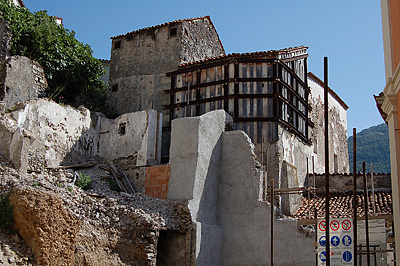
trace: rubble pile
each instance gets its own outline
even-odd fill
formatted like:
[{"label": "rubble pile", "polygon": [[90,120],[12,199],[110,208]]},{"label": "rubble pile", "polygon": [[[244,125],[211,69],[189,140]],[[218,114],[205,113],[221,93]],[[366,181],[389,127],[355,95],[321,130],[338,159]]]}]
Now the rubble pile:
[{"label": "rubble pile", "polygon": [[140,193],[132,195],[111,190],[110,186],[107,180],[111,178],[110,173],[105,170],[107,166],[95,161],[91,163],[95,166],[78,170],[92,177],[92,188],[85,191],[75,185],[77,172],[72,169],[47,169],[41,172],[30,172],[22,175],[7,162],[4,157],[0,157],[0,196],[4,197],[9,196],[9,201],[14,210],[14,227],[17,234],[9,235],[2,231],[0,235],[0,259],[4,265],[69,265],[156,265],[157,251],[157,243],[160,230],[167,230],[175,233],[182,234],[189,232],[192,227],[190,213],[185,202],[181,201],[163,200],[152,198]]}]

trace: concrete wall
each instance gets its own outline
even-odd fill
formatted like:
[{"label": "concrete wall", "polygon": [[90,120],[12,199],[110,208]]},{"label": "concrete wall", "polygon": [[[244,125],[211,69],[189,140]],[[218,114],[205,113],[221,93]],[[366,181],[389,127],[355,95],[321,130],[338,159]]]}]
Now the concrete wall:
[{"label": "concrete wall", "polygon": [[[261,201],[265,188],[265,176],[254,153],[254,147],[247,135],[241,131],[223,132],[228,117],[224,111],[219,110],[211,112],[199,117],[186,118],[173,120],[172,125],[171,156],[170,162],[171,170],[168,198],[187,200],[196,229],[195,247],[196,265],[269,265],[270,257],[270,208],[266,202]],[[275,221],[275,265],[312,265],[314,261],[313,238],[308,238],[298,231],[296,220],[276,220]]]},{"label": "concrete wall", "polygon": [[[222,139],[221,174],[219,188],[219,221],[223,229],[223,247],[222,251],[223,265],[270,265],[270,206],[265,202],[261,201],[263,178],[262,172],[257,167],[258,163],[255,159],[253,147],[247,135],[241,131],[225,132]],[[314,265],[314,259],[313,238],[308,238],[298,230],[296,221],[292,220],[276,219],[274,225],[274,247],[275,251],[274,265]]]},{"label": "concrete wall", "polygon": [[188,200],[189,209],[196,227],[196,265],[221,265],[221,228],[217,223],[217,209],[219,174],[221,150],[221,142],[220,138],[225,129],[225,123],[228,115],[222,110],[217,110],[199,117],[176,119],[172,121],[171,155],[170,156],[171,174],[169,186],[168,198],[173,199]]}]

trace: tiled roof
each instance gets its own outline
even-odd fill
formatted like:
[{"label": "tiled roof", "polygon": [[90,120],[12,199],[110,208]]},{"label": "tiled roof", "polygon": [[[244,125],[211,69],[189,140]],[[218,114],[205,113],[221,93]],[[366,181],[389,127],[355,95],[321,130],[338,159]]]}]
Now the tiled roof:
[{"label": "tiled roof", "polygon": [[106,59],[97,59],[102,63],[110,63],[110,60]]},{"label": "tiled roof", "polygon": [[190,66],[194,66],[218,60],[222,60],[232,58],[242,58],[260,56],[274,56],[282,54],[287,54],[291,52],[303,50],[305,50],[309,48],[305,46],[299,46],[297,47],[291,47],[278,50],[260,51],[256,52],[238,53],[233,53],[226,55],[210,58],[193,62],[186,63],[179,65],[180,68],[184,68]]},{"label": "tiled roof", "polygon": [[[353,203],[352,205],[353,196],[352,192],[348,192],[344,193],[340,192],[336,192],[330,194],[330,213],[332,218],[352,217],[353,213]],[[391,192],[385,191],[374,192],[375,196],[375,212],[374,214],[372,192],[368,192],[369,204],[369,216],[375,216],[392,214],[392,197]],[[298,210],[293,216],[298,220],[309,219],[314,219],[314,197],[311,195],[310,199],[304,197]],[[317,218],[323,218],[325,215],[325,195],[318,194],[315,199],[315,206],[317,210]],[[364,210],[364,199],[365,201],[364,193],[357,193],[357,216],[361,217],[365,215]]]},{"label": "tiled roof", "polygon": [[[337,100],[342,107],[346,110],[349,108],[345,102],[329,87],[328,88],[329,92],[332,97]],[[315,82],[322,87],[324,87],[324,82],[311,72],[308,72],[308,77],[314,81]]]},{"label": "tiled roof", "polygon": [[169,25],[176,23],[187,21],[189,21],[201,19],[205,19],[205,18],[209,20],[211,25],[213,25],[211,19],[209,15],[207,16],[200,17],[194,18],[182,19],[164,23],[162,24],[144,28],[133,31],[122,35],[118,35],[113,37],[111,37],[111,39],[115,39],[132,35],[141,31],[142,31],[159,27]]}]

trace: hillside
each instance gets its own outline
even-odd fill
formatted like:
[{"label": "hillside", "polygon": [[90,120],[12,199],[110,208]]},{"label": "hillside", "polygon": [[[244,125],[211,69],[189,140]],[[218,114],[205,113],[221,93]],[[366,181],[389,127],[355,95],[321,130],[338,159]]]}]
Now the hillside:
[{"label": "hillside", "polygon": [[[357,140],[357,168],[362,170],[362,162],[365,161],[366,163],[366,171],[369,172],[371,171],[371,161],[373,165],[373,171],[376,173],[390,173],[390,161],[389,138],[388,128],[386,124],[382,122],[382,124],[365,129],[360,132],[356,134]],[[349,155],[350,171],[353,172],[353,138],[352,136],[348,138],[348,147]]]}]

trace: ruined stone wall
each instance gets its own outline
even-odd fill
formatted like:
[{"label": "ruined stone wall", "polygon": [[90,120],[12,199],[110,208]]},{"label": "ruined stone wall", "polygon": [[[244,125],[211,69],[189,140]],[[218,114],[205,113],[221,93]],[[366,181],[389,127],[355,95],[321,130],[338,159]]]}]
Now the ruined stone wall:
[{"label": "ruined stone wall", "polygon": [[149,165],[159,164],[161,129],[161,117],[153,110],[125,114],[114,120],[107,119],[99,113],[91,113],[85,108],[78,109],[68,106],[63,106],[45,99],[27,101],[24,105],[18,106],[18,110],[0,117],[0,153],[13,162],[15,166],[23,171],[39,171],[46,167],[75,164],[86,162],[94,157],[99,157],[106,162],[110,162],[127,174],[136,191],[143,192],[145,179],[144,168]]},{"label": "ruined stone wall", "polygon": [[225,55],[225,51],[220,41],[218,34],[211,21],[209,17],[193,20],[186,20],[182,22],[181,31],[182,36],[181,39],[180,63],[187,63],[206,59],[220,56]]},{"label": "ruined stone wall", "polygon": [[21,103],[34,98],[43,97],[48,86],[43,68],[36,62],[24,56],[12,56],[7,59],[5,64],[6,68],[5,89],[5,93],[2,100],[5,102],[5,108],[10,109],[14,107],[16,103],[21,102]]},{"label": "ruined stone wall", "polygon": [[[328,103],[329,109],[329,157],[330,163],[329,165],[330,173],[349,173],[349,164],[347,140],[347,116],[346,109],[329,93]],[[311,89],[309,100],[312,110],[310,114],[310,119],[315,125],[315,127],[311,129],[311,140],[313,144],[313,153],[315,164],[315,173],[325,173],[325,161],[324,112],[324,89],[312,79],[309,78],[309,85]]]},{"label": "ruined stone wall", "polygon": [[180,44],[179,43],[180,39],[178,35],[170,36],[169,29],[175,27],[180,27],[180,24],[171,24],[173,25],[142,30],[124,37],[113,39],[111,55],[110,78],[108,103],[121,114],[131,112],[149,109],[154,109],[160,112],[163,110],[163,105],[169,104],[169,99],[164,93],[165,90],[170,88],[170,78],[166,77],[166,73],[177,69],[180,60],[179,55]]}]

